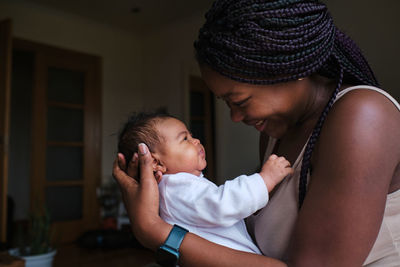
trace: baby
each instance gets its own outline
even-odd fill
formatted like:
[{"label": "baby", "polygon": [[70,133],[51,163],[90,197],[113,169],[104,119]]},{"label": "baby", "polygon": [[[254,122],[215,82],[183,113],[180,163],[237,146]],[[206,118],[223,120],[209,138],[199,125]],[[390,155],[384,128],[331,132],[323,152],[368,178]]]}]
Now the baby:
[{"label": "baby", "polygon": [[193,137],[183,122],[167,114],[151,113],[140,113],[131,117],[124,127],[119,137],[118,151],[123,153],[126,159],[130,160],[137,149],[139,143],[144,143],[148,146],[153,158],[153,172],[161,171],[164,176],[158,181],[160,197],[160,216],[167,222],[171,224],[177,224],[198,235],[210,241],[235,249],[260,254],[258,247],[254,244],[246,229],[244,219],[266,205],[268,201],[270,191],[285,177],[293,172],[289,162],[284,158],[273,155],[264,163],[260,172],[249,176],[242,175],[232,180],[228,180],[221,186],[216,185],[204,177],[202,172],[207,166],[205,150],[199,140]]}]

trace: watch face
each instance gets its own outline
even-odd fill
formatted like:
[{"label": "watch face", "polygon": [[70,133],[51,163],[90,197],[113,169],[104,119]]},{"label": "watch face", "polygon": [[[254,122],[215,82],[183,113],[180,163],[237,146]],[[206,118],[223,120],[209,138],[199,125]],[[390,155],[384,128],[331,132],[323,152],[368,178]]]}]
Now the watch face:
[{"label": "watch face", "polygon": [[171,267],[175,267],[177,264],[178,256],[162,248],[159,248],[156,253],[156,262],[162,266]]}]

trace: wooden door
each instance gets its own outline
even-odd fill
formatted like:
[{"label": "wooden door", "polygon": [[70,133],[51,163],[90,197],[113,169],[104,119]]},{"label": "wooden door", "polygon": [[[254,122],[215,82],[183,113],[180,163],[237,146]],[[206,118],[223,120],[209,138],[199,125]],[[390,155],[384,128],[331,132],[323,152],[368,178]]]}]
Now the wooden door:
[{"label": "wooden door", "polygon": [[50,213],[52,219],[53,241],[57,243],[64,243],[76,240],[84,231],[98,227],[99,223],[99,212],[96,196],[96,187],[100,184],[101,160],[101,99],[100,76],[100,61],[99,57],[36,43],[15,38],[14,43],[14,50],[32,52],[34,56],[34,74],[32,91],[32,140],[31,157],[30,200],[31,210],[35,209],[37,205],[41,207],[46,206]]},{"label": "wooden door", "polygon": [[11,20],[0,21],[0,242],[6,242],[7,224],[7,203],[8,169],[8,154],[10,115],[10,98],[11,64],[12,39]]},{"label": "wooden door", "polygon": [[196,76],[190,76],[189,83],[190,81],[190,129],[193,135],[201,141],[206,151],[207,167],[203,172],[206,177],[214,182],[216,181],[215,173],[216,174],[214,159],[215,158],[214,141],[214,108],[213,95],[201,78]]}]

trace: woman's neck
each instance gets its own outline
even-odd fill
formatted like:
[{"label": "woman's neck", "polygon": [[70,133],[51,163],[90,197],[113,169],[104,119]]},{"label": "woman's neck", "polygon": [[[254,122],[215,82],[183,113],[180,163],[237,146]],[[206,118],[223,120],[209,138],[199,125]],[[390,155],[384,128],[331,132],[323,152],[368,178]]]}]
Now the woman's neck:
[{"label": "woman's neck", "polygon": [[314,75],[307,78],[305,86],[307,86],[307,89],[310,91],[308,100],[305,106],[303,114],[294,126],[294,128],[299,128],[303,130],[308,129],[312,130],[332,96],[337,85],[334,81],[318,75]]}]

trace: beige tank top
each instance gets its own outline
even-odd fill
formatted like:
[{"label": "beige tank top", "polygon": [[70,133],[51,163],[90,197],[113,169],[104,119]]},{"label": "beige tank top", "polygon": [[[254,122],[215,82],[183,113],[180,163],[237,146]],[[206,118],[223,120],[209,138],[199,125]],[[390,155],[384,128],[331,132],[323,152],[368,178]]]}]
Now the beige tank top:
[{"label": "beige tank top", "polygon": [[[298,187],[300,175],[301,161],[305,148],[305,144],[303,149],[293,165],[294,173],[284,179],[265,207],[256,214],[249,217],[246,221],[249,232],[257,244],[264,255],[283,260],[287,260],[287,250],[292,232],[298,215]],[[385,209],[383,221],[376,241],[369,255],[363,265],[372,267],[381,266],[400,266],[400,190],[399,190],[387,195],[387,199]],[[362,86],[349,87],[337,94],[336,101],[349,91],[357,89],[368,89],[376,91],[386,96],[400,111],[400,105],[387,92],[375,87],[362,85]],[[270,137],[264,159],[266,159],[272,152],[276,143],[276,139]]]}]

